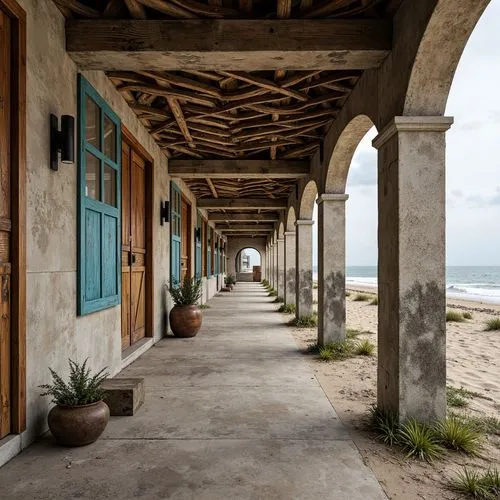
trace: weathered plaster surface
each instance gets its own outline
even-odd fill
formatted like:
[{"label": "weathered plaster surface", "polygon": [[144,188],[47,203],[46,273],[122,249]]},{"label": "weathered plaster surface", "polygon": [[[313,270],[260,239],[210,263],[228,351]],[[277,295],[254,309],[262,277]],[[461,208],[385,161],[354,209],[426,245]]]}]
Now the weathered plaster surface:
[{"label": "weathered plaster surface", "polygon": [[277,273],[277,292],[279,297],[284,298],[285,290],[285,242],[284,237],[277,240],[277,266],[278,264]]},{"label": "weathered plaster surface", "polygon": [[345,338],[345,320],[346,316],[345,305],[345,206],[347,195],[334,195],[323,194],[318,199],[318,294],[318,341],[320,345],[331,343]]},{"label": "weathered plaster surface", "polygon": [[296,304],[296,235],[295,231],[288,231],[284,233],[285,241],[285,282],[284,297],[285,304]]},{"label": "weathered plaster surface", "polygon": [[296,221],[296,316],[310,315],[313,311],[313,305],[312,288],[313,284],[312,275],[312,231],[313,221],[300,219]]}]

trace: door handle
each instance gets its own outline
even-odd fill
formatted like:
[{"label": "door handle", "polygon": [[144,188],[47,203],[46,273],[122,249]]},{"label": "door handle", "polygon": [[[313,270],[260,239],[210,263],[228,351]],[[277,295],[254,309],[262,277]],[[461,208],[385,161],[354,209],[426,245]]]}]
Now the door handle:
[{"label": "door handle", "polygon": [[135,253],[134,255],[131,251],[129,254],[129,266],[131,266],[136,262],[136,258]]}]

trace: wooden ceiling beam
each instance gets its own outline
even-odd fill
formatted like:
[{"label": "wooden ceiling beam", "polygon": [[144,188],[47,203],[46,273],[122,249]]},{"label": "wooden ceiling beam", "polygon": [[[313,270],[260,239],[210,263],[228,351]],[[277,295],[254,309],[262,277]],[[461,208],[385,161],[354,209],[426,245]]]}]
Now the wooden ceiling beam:
[{"label": "wooden ceiling beam", "polygon": [[66,50],[81,69],[152,71],[175,70],[205,70],[250,71],[283,69],[314,70],[364,69],[378,67],[389,54],[392,48],[392,22],[384,19],[258,20],[206,19],[178,20],[117,20],[101,19],[83,20],[67,19],[66,24]]},{"label": "wooden ceiling beam", "polygon": [[254,198],[220,198],[216,199],[212,198],[201,198],[197,200],[197,207],[208,210],[213,209],[221,210],[220,209],[230,210],[253,209],[266,209],[285,210],[288,205],[286,199]]},{"label": "wooden ceiling beam", "polygon": [[221,213],[213,212],[208,215],[208,221],[219,222],[275,222],[279,221],[279,214],[274,212],[266,213],[257,213],[233,212]]},{"label": "wooden ceiling beam", "polygon": [[188,179],[204,178],[219,179],[292,179],[310,176],[310,166],[308,161],[296,161],[278,160],[274,161],[266,160],[179,160],[171,159],[168,168],[170,176]]},{"label": "wooden ceiling beam", "polygon": [[245,232],[271,232],[275,230],[274,225],[270,224],[264,225],[251,224],[247,225],[236,226],[234,225],[216,224],[215,229],[222,232],[240,232],[238,233]]}]

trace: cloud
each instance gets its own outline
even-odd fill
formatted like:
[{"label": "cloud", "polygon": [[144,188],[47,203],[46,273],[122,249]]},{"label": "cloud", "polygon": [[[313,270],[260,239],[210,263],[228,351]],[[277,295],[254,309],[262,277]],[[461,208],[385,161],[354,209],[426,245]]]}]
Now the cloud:
[{"label": "cloud", "polygon": [[377,152],[373,149],[371,150],[359,151],[355,156],[351,165],[348,177],[348,185],[351,187],[360,187],[375,186],[377,183]]}]

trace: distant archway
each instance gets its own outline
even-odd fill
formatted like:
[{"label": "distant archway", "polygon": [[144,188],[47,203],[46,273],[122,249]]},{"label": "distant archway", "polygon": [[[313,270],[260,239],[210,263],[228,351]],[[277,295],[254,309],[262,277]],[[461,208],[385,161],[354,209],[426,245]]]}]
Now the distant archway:
[{"label": "distant archway", "polygon": [[235,258],[235,268],[237,273],[242,273],[246,272],[250,273],[253,272],[253,266],[261,266],[262,262],[262,254],[257,248],[253,247],[245,247],[238,251]]}]

